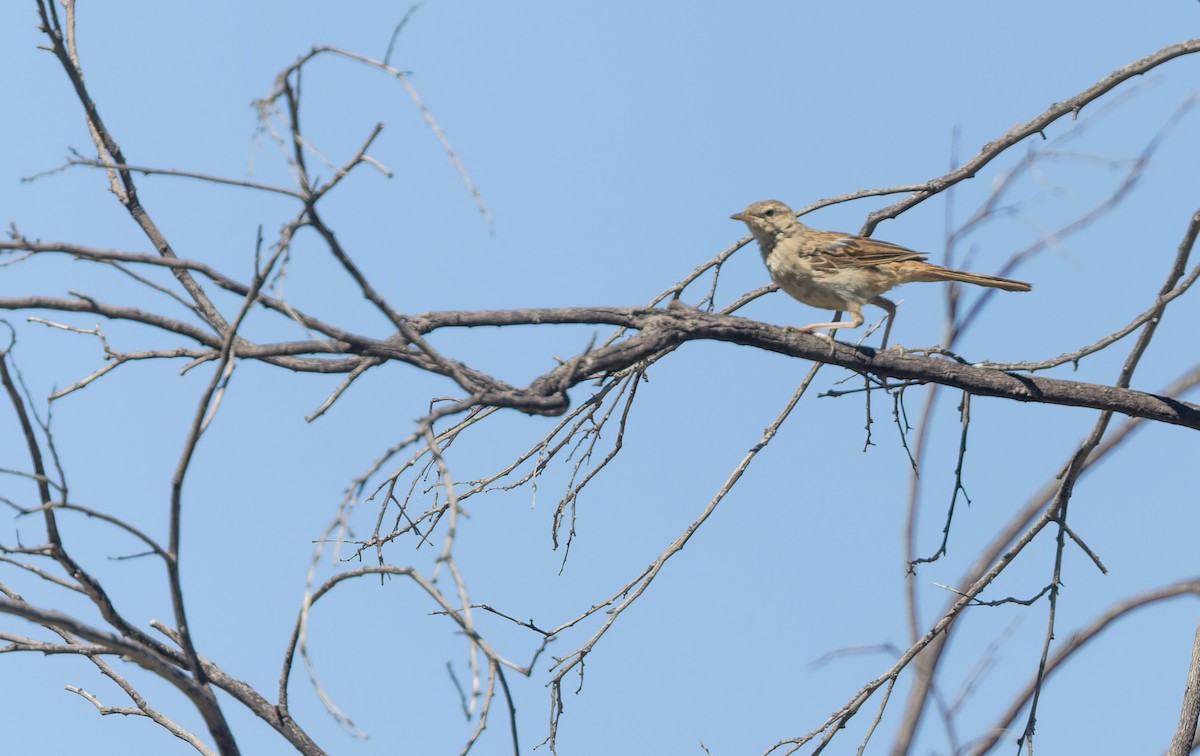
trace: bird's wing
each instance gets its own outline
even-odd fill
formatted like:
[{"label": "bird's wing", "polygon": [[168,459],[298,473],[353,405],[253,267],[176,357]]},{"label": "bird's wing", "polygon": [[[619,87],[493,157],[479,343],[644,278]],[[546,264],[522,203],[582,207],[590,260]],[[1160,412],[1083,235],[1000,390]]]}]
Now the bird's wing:
[{"label": "bird's wing", "polygon": [[826,242],[818,249],[818,253],[837,258],[839,263],[850,264],[863,267],[895,262],[914,261],[922,262],[926,260],[926,256],[904,247],[886,242],[864,237],[850,236],[833,232],[823,232],[828,237],[820,241]]}]

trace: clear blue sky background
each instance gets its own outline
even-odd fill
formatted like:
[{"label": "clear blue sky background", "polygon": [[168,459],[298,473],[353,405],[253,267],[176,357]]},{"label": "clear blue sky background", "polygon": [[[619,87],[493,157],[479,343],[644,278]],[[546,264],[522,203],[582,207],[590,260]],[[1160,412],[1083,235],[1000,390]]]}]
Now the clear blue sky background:
[{"label": "clear blue sky background", "polygon": [[[393,54],[448,134],[496,221],[490,230],[432,134],[394,80],[351,62],[326,59],[305,74],[306,136],[340,165],[379,120],[387,126],[372,155],[396,173],[391,180],[364,169],[329,200],[325,218],[393,305],[404,311],[642,304],[746,233],[727,216],[759,198],[799,205],[860,189],[921,182],[1126,63],[1196,34],[1197,2],[918,3],[685,2],[495,3],[430,0],[412,17]],[[865,453],[861,396],[819,400],[813,390],[725,504],[589,657],[582,692],[567,694],[558,752],[576,754],[753,753],[812,729],[907,647],[902,539],[910,470],[882,396],[875,404],[874,446]],[[303,422],[340,380],[242,364],[188,480],[184,571],[194,634],[203,654],[272,697],[313,546],[350,481],[453,385],[396,365],[374,371],[316,423]],[[550,469],[534,503],[529,491],[472,500],[456,552],[475,600],[552,627],[610,595],[656,557],[700,511],[793,392],[809,363],[721,344],[690,344],[653,368],[636,405],[622,457],[580,498],[576,540],[564,572],[550,542],[551,511],[567,470]],[[380,58],[405,4],[91,2],[79,9],[80,52],[89,87],[130,162],[287,184],[286,167],[269,139],[257,138],[252,100],[269,92],[275,74],[312,46],[328,44]],[[1197,112],[1178,122],[1123,205],[1012,274],[1036,284],[1032,294],[997,296],[958,347],[970,360],[1044,359],[1114,331],[1150,304],[1198,200]],[[361,581],[317,605],[310,644],[322,684],[370,739],[349,738],[325,713],[299,667],[291,685],[294,716],[331,754],[456,753],[475,725],[464,721],[445,664],[463,680],[466,645],[409,583]],[[1095,205],[1197,86],[1200,60],[1182,59],[1122,88],[994,164],[954,192],[880,226],[875,235],[943,258],[947,228],[966,220],[1027,149],[1056,149],[1006,197],[1013,211],[983,226],[958,247],[982,273]],[[151,252],[98,173],[80,169],[20,182],[92,147],[71,87],[37,31],[33,2],[6,2],[1,12],[0,218],[29,237]],[[1057,633],[1060,640],[1121,598],[1195,573],[1197,434],[1175,427],[1150,428],[1078,486],[1071,523],[1111,569],[1107,577],[1069,548]],[[131,365],[54,405],[55,430],[75,502],[113,512],[163,537],[171,474],[207,372],[168,364]],[[1174,728],[1198,612],[1194,601],[1158,606],[1118,625],[1055,679],[1042,700],[1037,742],[1040,753],[1161,752]],[[960,509],[948,559],[917,573],[924,627],[984,542],[1059,470],[1096,413],[975,399],[966,480],[974,505]],[[6,655],[0,726],[9,753],[189,753],[191,749],[142,719],[105,717],[62,687],[77,684],[114,706],[127,702],[83,660]],[[248,279],[258,226],[270,237],[296,210],[287,199],[175,179],[139,178],[142,200],[181,254]],[[953,702],[982,657],[991,664],[955,720],[960,743],[979,736],[1036,668],[1047,609],[1041,604],[969,612],[944,661],[943,696]],[[586,346],[594,328],[546,328],[437,334],[440,350],[519,384]],[[81,558],[109,584],[130,617],[141,623],[170,617],[157,564],[110,560],[137,549],[110,529],[72,519]],[[310,235],[298,238],[286,293],[302,309],[381,337],[390,332]],[[35,397],[72,383],[103,364],[95,340],[26,324],[9,313],[19,332],[18,359]],[[111,301],[142,296],[130,281],[62,260],[39,260],[0,271],[0,296],[85,292]],[[952,485],[959,430],[953,393],[939,402],[921,480],[921,551],[935,549]],[[447,458],[457,479],[478,478],[537,440],[555,421],[509,415],[455,446]],[[1184,301],[1171,311],[1133,386],[1157,391],[1193,364],[1198,306]],[[943,335],[944,287],[907,286],[892,339],[909,347],[937,344]],[[525,754],[547,735],[549,659],[543,655],[529,680],[511,674]],[[1050,579],[1053,551],[1048,531],[987,597],[1032,596]],[[720,305],[767,281],[756,249],[744,248],[721,273]],[[797,326],[826,317],[777,293],[746,307],[745,316]],[[244,753],[287,753],[272,730],[227,705]],[[818,227],[855,230],[885,198],[832,206],[806,219]],[[1111,383],[1126,351],[1123,347],[1055,375]],[[153,704],[202,733],[176,693],[131,671]],[[89,611],[9,569],[0,579],[43,606]],[[146,329],[106,324],[115,347],[131,351],[175,343]],[[510,658],[528,664],[534,641],[497,622],[482,625]],[[26,467],[7,409],[0,416],[0,467]],[[931,708],[916,752],[949,753],[947,731]],[[509,737],[499,708],[476,753],[504,753]],[[883,751],[902,711],[904,685],[895,694],[873,745]],[[0,533],[3,542],[37,542],[37,523],[20,519]],[[865,711],[831,751],[850,754],[872,714]],[[550,647],[565,655],[596,629],[593,622]],[[30,486],[10,477],[0,494],[29,503]],[[429,566],[430,554],[394,549],[392,561]],[[247,332],[264,340],[284,331],[262,317]],[[364,504],[355,525],[369,533],[375,509]],[[831,389],[844,373],[826,369],[816,388]],[[92,319],[52,316],[84,328]]]}]

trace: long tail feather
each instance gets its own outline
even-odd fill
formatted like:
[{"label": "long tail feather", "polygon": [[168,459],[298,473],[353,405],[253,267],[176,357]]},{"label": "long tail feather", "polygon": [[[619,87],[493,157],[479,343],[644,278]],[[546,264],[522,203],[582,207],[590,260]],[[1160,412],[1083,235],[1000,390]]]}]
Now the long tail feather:
[{"label": "long tail feather", "polygon": [[993,276],[949,269],[930,265],[917,280],[924,281],[953,281],[967,283],[1009,291],[1024,292],[1031,291],[1032,285],[1024,282]]}]

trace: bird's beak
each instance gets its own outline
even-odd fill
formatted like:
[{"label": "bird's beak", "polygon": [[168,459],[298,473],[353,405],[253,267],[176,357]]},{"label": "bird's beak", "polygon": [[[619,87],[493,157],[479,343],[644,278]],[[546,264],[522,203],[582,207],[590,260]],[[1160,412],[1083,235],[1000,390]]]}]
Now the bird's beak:
[{"label": "bird's beak", "polygon": [[730,216],[731,219],[738,220],[745,222],[748,222],[748,218],[743,212],[739,212],[734,214]]}]

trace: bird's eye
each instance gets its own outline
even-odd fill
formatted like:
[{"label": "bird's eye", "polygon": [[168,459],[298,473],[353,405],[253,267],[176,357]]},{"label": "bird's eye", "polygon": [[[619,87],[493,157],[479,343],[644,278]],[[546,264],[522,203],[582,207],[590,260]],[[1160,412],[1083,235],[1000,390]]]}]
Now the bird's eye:
[{"label": "bird's eye", "polygon": [[776,211],[774,208],[768,208],[763,213],[765,217],[772,217],[775,215]]}]

